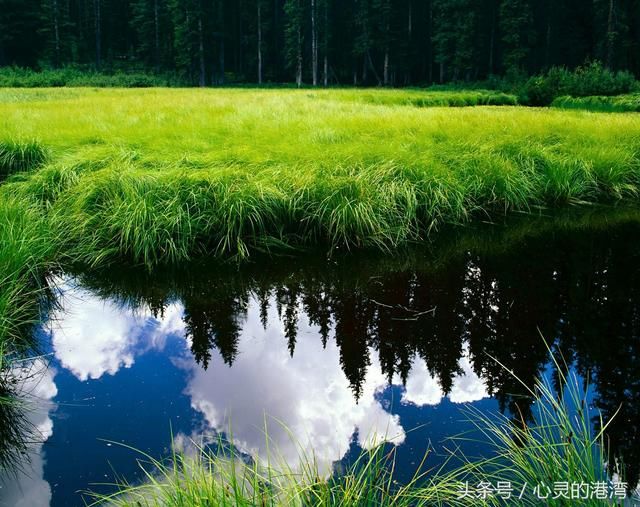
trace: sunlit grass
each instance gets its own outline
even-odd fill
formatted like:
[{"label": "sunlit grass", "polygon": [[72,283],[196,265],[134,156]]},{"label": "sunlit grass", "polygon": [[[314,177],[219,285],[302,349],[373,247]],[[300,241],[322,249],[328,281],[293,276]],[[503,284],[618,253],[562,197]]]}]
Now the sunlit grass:
[{"label": "sunlit grass", "polygon": [[630,114],[603,114],[515,107],[413,107],[440,104],[457,105],[505,100],[488,91],[300,90],[87,89],[0,89],[0,172],[10,175],[0,186],[0,281],[0,334],[15,335],[13,323],[24,317],[23,295],[48,266],[56,262],[79,263],[96,267],[113,263],[174,264],[199,256],[247,258],[252,252],[291,250],[314,247],[328,251],[370,248],[388,252],[406,243],[422,241],[445,224],[458,224],[513,210],[528,211],[535,207],[636,198],[640,183],[640,118]]},{"label": "sunlit grass", "polygon": [[51,262],[55,246],[54,239],[39,209],[27,201],[6,196],[0,202],[0,345],[4,353],[11,351],[23,338],[25,329],[38,320],[38,301],[41,290],[38,282],[42,279],[43,271]]},{"label": "sunlit grass", "polygon": [[0,141],[0,178],[2,178],[18,172],[36,169],[45,162],[47,155],[45,150],[37,141],[26,141],[18,142],[10,140]]},{"label": "sunlit grass", "polygon": [[[371,247],[386,250],[408,241],[420,241],[444,223],[462,223],[479,214],[529,209],[536,206],[636,197],[639,179],[640,120],[633,115],[601,115],[511,107],[435,108],[406,106],[421,96],[455,97],[465,92],[322,90],[84,90],[71,97],[66,90],[48,90],[48,100],[0,102],[0,113],[8,139],[35,139],[51,153],[49,162],[37,172],[7,182],[1,194],[40,199],[52,228],[64,232],[66,251],[94,265],[113,258],[153,264],[178,261],[201,254],[247,256],[251,251],[287,247],[321,246],[327,248]],[[11,91],[41,97],[43,90]]]}]

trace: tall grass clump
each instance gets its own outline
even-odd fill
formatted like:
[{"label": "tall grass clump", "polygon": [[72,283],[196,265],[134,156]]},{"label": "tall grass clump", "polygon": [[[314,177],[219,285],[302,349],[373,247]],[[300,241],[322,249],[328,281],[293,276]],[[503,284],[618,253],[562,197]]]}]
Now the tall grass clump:
[{"label": "tall grass clump", "polygon": [[602,96],[576,97],[565,96],[559,97],[552,102],[552,107],[564,109],[574,109],[598,112],[640,112],[640,94],[627,94],[616,96]]},{"label": "tall grass clump", "polygon": [[9,176],[14,173],[36,169],[42,165],[47,159],[47,152],[43,146],[38,142],[34,140],[0,140],[0,178]]},{"label": "tall grass clump", "polygon": [[318,506],[371,507],[392,505],[402,507],[416,505],[407,493],[414,484],[399,486],[393,479],[394,452],[382,446],[366,451],[351,465],[339,475],[324,476],[319,470],[315,457],[301,450],[302,465],[294,469],[283,463],[278,466],[244,454],[236,450],[233,445],[219,443],[214,449],[196,445],[195,454],[189,455],[174,451],[168,460],[160,461],[143,453],[138,463],[142,469],[145,482],[141,484],[119,484],[117,492],[109,494],[88,493],[95,500],[92,505],[133,506],[232,506],[236,507],[249,506]]},{"label": "tall grass clump", "polygon": [[[578,504],[588,506],[621,505],[627,493],[625,485],[621,488],[623,477],[614,457],[608,454],[606,431],[612,420],[604,421],[591,409],[588,390],[573,372],[566,375],[556,363],[559,378],[557,387],[547,378],[540,378],[534,387],[523,385],[534,401],[534,422],[523,421],[520,414],[489,416],[471,406],[466,407],[467,417],[476,429],[468,435],[456,437],[451,441],[471,440],[489,446],[492,456],[481,460],[471,460],[467,457],[454,454],[452,459],[460,459],[463,463],[460,467],[444,475],[432,484],[432,489],[425,490],[429,496],[440,490],[448,495],[455,484],[462,491],[475,488],[480,483],[490,483],[495,487],[501,481],[508,482],[514,493],[509,502],[499,495],[486,499],[486,505],[536,505],[561,506]],[[587,497],[565,498],[561,495],[553,498],[558,487],[565,485],[605,485],[607,499],[587,493]],[[468,505],[478,500],[468,497],[457,501],[447,500],[448,505]]]},{"label": "tall grass clump", "polygon": [[[426,469],[426,455],[408,484],[399,484],[394,480],[395,452],[389,445],[380,445],[362,453],[353,465],[323,477],[313,454],[300,450],[301,465],[292,468],[286,463],[275,463],[238,453],[232,443],[215,448],[196,446],[195,452],[187,454],[175,451],[163,462],[143,453],[139,462],[145,481],[139,484],[120,483],[115,494],[92,494],[96,504],[122,506],[192,506],[196,505],[271,506],[460,506],[479,505],[564,506],[577,503],[595,507],[622,503],[626,492],[614,489],[615,464],[606,453],[606,428],[611,421],[600,421],[595,431],[593,424],[596,416],[589,407],[588,391],[573,374],[559,374],[561,387],[558,393],[548,380],[541,380],[528,391],[534,401],[535,421],[524,421],[515,413],[511,417],[490,415],[468,406],[464,410],[475,429],[471,433],[452,438],[453,453],[439,469]],[[546,494],[559,484],[604,484],[607,497],[567,499]],[[488,448],[487,458],[475,458],[462,455],[456,450],[461,442],[471,439]],[[504,493],[480,496],[469,492],[480,484],[496,485],[508,483],[513,493],[506,499]]]},{"label": "tall grass clump", "polygon": [[372,91],[360,89],[355,90],[343,89],[337,89],[308,92],[308,96],[334,100],[366,104],[389,106],[434,107],[461,107],[484,106],[513,106],[518,105],[518,98],[514,95],[499,91],[478,89],[471,90],[457,89],[408,88],[400,90],[376,90]]},{"label": "tall grass clump", "polygon": [[35,409],[33,396],[26,386],[30,381],[42,374],[40,361],[36,359],[21,360],[13,357],[9,359],[0,341],[0,473],[4,480],[11,479],[13,474],[25,470],[28,463],[28,457],[34,443],[40,441],[42,437],[41,433],[29,418],[29,413]]},{"label": "tall grass clump", "polygon": [[0,346],[4,354],[10,353],[21,346],[26,333],[39,319],[38,299],[42,292],[44,271],[51,265],[56,247],[45,219],[41,212],[35,204],[0,192],[0,267]]}]

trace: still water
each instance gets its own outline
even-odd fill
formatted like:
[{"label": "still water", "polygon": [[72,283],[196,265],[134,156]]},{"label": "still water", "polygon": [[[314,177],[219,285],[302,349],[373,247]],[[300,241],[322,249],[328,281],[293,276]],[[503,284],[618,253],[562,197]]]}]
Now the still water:
[{"label": "still water", "polygon": [[[429,248],[384,258],[371,255],[265,260],[240,268],[198,265],[178,272],[147,273],[142,270],[114,270],[98,274],[68,272],[50,276],[56,300],[35,334],[43,357],[23,365],[22,388],[36,406],[27,415],[42,437],[29,446],[30,463],[2,481],[0,506],[83,506],[82,492],[89,489],[106,492],[118,476],[134,482],[140,478],[136,452],[117,444],[122,443],[160,458],[173,447],[189,449],[190,442],[208,442],[232,428],[236,445],[249,454],[265,454],[265,424],[272,442],[293,467],[300,447],[312,450],[327,473],[382,438],[397,448],[398,480],[408,480],[428,449],[427,467],[438,465],[450,443],[447,439],[469,430],[468,406],[488,412],[531,415],[531,403],[513,374],[531,386],[537,377],[557,378],[543,335],[552,351],[591,384],[591,403],[607,419],[622,407],[608,433],[613,451],[624,457],[629,482],[638,481],[640,454],[640,225],[633,212],[609,221],[594,212],[587,218],[564,220],[545,218],[512,220],[506,227],[497,225],[452,235]],[[489,452],[481,443],[465,443],[462,450],[471,457]]]}]

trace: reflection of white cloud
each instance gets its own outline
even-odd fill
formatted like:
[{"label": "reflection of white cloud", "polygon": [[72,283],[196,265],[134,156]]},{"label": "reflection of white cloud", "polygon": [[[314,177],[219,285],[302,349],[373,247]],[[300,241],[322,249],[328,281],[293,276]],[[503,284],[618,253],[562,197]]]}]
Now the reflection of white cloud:
[{"label": "reflection of white cloud", "polygon": [[452,389],[449,395],[450,400],[455,403],[468,403],[480,400],[489,397],[485,383],[474,371],[470,360],[468,348],[466,346],[459,363],[463,373],[458,375],[454,379]]},{"label": "reflection of white cloud", "polygon": [[376,397],[376,393],[385,385],[385,379],[374,356],[365,379],[360,400],[356,402],[348,381],[341,369],[339,349],[332,340],[323,351],[321,340],[317,339],[317,329],[301,321],[299,328],[299,337],[293,358],[289,354],[282,324],[272,314],[266,331],[261,327],[258,306],[252,301],[238,346],[240,352],[232,367],[226,366],[219,354],[215,354],[206,372],[190,359],[185,360],[181,365],[191,373],[186,393],[191,397],[193,407],[203,414],[209,426],[219,432],[232,428],[234,441],[246,452],[265,458],[266,448],[264,432],[264,421],[266,416],[271,449],[294,467],[299,458],[298,451],[303,448],[307,453],[313,449],[323,471],[328,471],[331,463],[340,459],[348,449],[354,431],[358,429],[360,446],[372,446],[371,437],[394,439],[394,444],[404,441],[404,433],[398,417],[385,411]]},{"label": "reflection of white cloud", "polygon": [[416,356],[411,367],[401,401],[404,403],[410,403],[418,406],[431,405],[436,405],[440,403],[443,397],[443,393],[437,378],[431,375],[423,359]]},{"label": "reflection of white cloud", "polygon": [[133,365],[136,354],[144,351],[144,347],[163,349],[167,335],[182,332],[184,327],[181,318],[183,312],[181,306],[175,304],[168,307],[163,317],[155,320],[148,312],[134,312],[123,308],[112,301],[101,299],[84,289],[72,288],[62,283],[63,296],[61,300],[62,308],[52,316],[51,323],[52,344],[56,358],[80,380],[96,379],[107,373],[113,375],[122,367],[128,368]]},{"label": "reflection of white cloud", "polygon": [[[402,398],[402,403],[409,403],[419,406],[439,404],[444,396],[437,377],[431,375],[423,359],[416,357],[413,363]],[[453,403],[468,403],[483,399],[489,396],[484,383],[473,370],[470,360],[468,348],[465,347],[459,363],[462,373],[455,376],[449,398]]]},{"label": "reflection of white cloud", "polygon": [[13,373],[18,381],[16,394],[26,405],[26,417],[36,434],[26,438],[35,438],[36,443],[29,448],[26,456],[21,459],[24,469],[14,473],[10,472],[0,478],[0,505],[10,507],[40,507],[49,505],[52,497],[51,487],[48,482],[44,480],[44,457],[42,451],[43,444],[53,433],[53,423],[49,415],[54,406],[51,400],[58,394],[54,379],[55,372],[47,368],[43,360],[37,360],[15,369]]}]

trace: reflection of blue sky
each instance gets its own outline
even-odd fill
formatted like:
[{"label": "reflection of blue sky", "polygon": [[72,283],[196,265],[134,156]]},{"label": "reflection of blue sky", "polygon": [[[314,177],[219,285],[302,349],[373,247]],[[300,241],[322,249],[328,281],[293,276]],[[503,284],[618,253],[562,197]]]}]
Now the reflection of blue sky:
[{"label": "reflection of blue sky", "polygon": [[[473,373],[467,351],[459,363],[462,373],[454,379],[452,392],[445,400],[437,378],[430,375],[423,360],[416,358],[405,388],[395,388],[400,399],[392,403],[388,397],[390,391],[374,350],[358,402],[340,365],[340,351],[332,339],[324,350],[318,332],[302,314],[294,357],[290,355],[281,322],[272,308],[267,329],[262,328],[257,303],[251,302],[238,345],[239,355],[230,368],[215,350],[206,372],[194,361],[185,338],[181,304],[171,305],[159,319],[144,311],[130,311],[65,282],[62,308],[54,313],[49,325],[52,349],[57,365],[58,404],[51,436],[45,446],[45,477],[53,486],[53,505],[68,505],[76,490],[88,488],[90,483],[113,481],[112,467],[125,477],[136,477],[135,453],[102,443],[99,438],[126,443],[156,456],[166,453],[170,443],[170,425],[175,435],[199,437],[206,433],[226,431],[232,425],[234,439],[244,451],[265,456],[264,420],[266,414],[271,444],[292,465],[298,457],[298,446],[313,451],[324,470],[347,453],[355,433],[361,447],[371,446],[371,437],[386,438],[397,445],[410,438],[424,452],[425,441],[440,432],[421,431],[418,443],[413,428],[424,423],[419,414],[432,418],[434,427],[458,413],[453,403],[472,402],[488,397],[483,382]],[[276,420],[286,424],[286,431]]]}]

